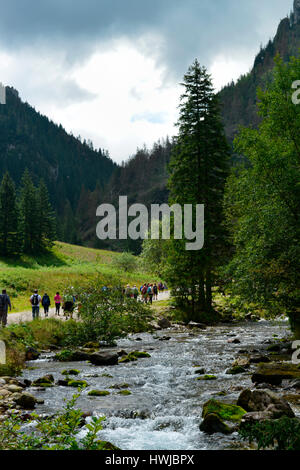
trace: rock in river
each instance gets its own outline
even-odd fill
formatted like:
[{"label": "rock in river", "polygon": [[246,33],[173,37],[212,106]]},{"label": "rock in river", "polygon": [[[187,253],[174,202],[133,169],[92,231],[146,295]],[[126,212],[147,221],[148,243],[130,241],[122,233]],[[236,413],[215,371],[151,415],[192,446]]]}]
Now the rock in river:
[{"label": "rock in river", "polygon": [[268,383],[274,385],[280,385],[283,379],[284,380],[300,379],[300,370],[299,366],[294,364],[288,363],[269,363],[264,364],[260,364],[257,370],[252,377],[252,383]]},{"label": "rock in river", "polygon": [[117,353],[106,353],[100,354],[96,353],[91,355],[89,361],[93,364],[98,366],[102,366],[117,365],[119,357]]},{"label": "rock in river", "polygon": [[238,400],[237,404],[247,411],[250,416],[244,415],[243,420],[255,420],[253,421],[268,419],[278,419],[284,416],[291,418],[295,416],[290,406],[285,399],[268,390],[257,390],[251,391],[250,389],[246,389],[241,394]]}]

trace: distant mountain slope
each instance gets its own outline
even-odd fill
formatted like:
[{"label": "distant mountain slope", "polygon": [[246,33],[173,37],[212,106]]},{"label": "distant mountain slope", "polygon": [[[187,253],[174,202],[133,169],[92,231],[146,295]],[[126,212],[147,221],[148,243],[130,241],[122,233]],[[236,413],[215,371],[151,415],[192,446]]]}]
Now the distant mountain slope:
[{"label": "distant mountain slope", "polygon": [[262,48],[255,59],[253,69],[247,74],[242,76],[236,83],[232,83],[222,89],[219,94],[222,105],[222,112],[226,135],[230,141],[232,141],[240,125],[247,126],[256,126],[260,120],[257,114],[257,106],[256,93],[259,86],[264,86],[268,79],[268,76],[274,65],[274,59],[277,53],[286,61],[292,56],[299,54],[300,42],[300,18],[294,14],[289,18],[285,18],[280,23],[276,35],[272,41],[270,40],[266,47]]},{"label": "distant mountain slope", "polygon": [[[75,216],[81,192],[83,187],[88,191],[100,190],[111,176],[116,166],[104,151],[94,151],[90,145],[84,143],[70,135],[61,126],[57,126],[46,117],[37,112],[28,104],[21,101],[16,90],[7,87],[7,105],[0,105],[0,172],[2,176],[7,169],[18,186],[25,168],[29,169],[36,183],[43,178],[49,190],[52,203],[58,215],[60,228],[64,225],[67,211],[69,217]],[[65,233],[60,238],[68,240]]]}]

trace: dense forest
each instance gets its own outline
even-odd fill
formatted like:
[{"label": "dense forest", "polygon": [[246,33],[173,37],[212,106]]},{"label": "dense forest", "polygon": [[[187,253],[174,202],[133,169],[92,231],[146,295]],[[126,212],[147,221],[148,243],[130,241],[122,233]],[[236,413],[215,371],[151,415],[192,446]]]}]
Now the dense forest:
[{"label": "dense forest", "polygon": [[22,177],[26,169],[30,172],[33,181],[36,185],[43,178],[49,192],[51,202],[56,212],[58,237],[66,241],[81,242],[77,229],[82,222],[77,223],[77,210],[81,192],[85,190],[93,192],[97,192],[111,176],[116,166],[109,157],[107,152],[100,149],[94,150],[91,142],[82,142],[65,131],[62,126],[57,126],[46,117],[41,115],[27,103],[22,102],[17,91],[11,88],[7,88],[7,105],[0,107],[0,174],[4,175],[8,171],[16,186],[20,185]]}]

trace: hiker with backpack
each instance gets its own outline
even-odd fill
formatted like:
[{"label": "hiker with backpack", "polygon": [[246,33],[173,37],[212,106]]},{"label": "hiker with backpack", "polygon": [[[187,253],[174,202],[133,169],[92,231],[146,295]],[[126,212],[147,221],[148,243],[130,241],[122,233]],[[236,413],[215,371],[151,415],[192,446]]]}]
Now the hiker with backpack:
[{"label": "hiker with backpack", "polygon": [[134,285],[132,291],[134,299],[136,300],[138,299],[139,291],[136,285]]},{"label": "hiker with backpack", "polygon": [[7,294],[5,288],[4,290],[3,288],[2,293],[0,296],[0,326],[2,325],[3,328],[5,328],[7,324],[7,321],[8,307],[10,307],[10,312],[11,310],[11,302],[9,297]]},{"label": "hiker with backpack", "polygon": [[47,293],[45,293],[42,299],[42,305],[44,309],[45,318],[46,317],[48,317],[49,309],[51,303],[50,298]]},{"label": "hiker with backpack", "polygon": [[33,295],[30,298],[30,302],[32,306],[32,312],[33,320],[38,319],[39,317],[39,312],[40,304],[42,300],[40,295],[38,294],[38,290],[35,290]]},{"label": "hiker with backpack", "polygon": [[66,318],[67,320],[68,316],[73,319],[73,312],[75,308],[75,304],[76,300],[74,296],[70,294],[68,294],[64,296],[64,301],[63,305],[64,315]]},{"label": "hiker with backpack", "polygon": [[152,305],[153,299],[153,288],[152,284],[150,285],[149,283],[148,287],[147,292],[149,299],[150,304]]},{"label": "hiker with backpack", "polygon": [[144,284],[144,285],[141,292],[142,296],[142,301],[145,303],[147,303],[147,299],[148,295],[147,294],[148,288],[147,284]]}]

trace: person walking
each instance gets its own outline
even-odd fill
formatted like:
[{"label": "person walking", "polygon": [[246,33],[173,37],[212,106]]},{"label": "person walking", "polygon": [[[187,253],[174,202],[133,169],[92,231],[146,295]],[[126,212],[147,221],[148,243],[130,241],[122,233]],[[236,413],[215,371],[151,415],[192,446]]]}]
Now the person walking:
[{"label": "person walking", "polygon": [[2,325],[3,328],[5,328],[7,324],[7,320],[8,308],[9,307],[11,312],[11,302],[9,297],[5,289],[4,290],[3,288],[2,293],[0,296],[0,326]]},{"label": "person walking", "polygon": [[73,312],[75,308],[75,302],[76,300],[74,296],[69,294],[68,294],[64,296],[63,311],[64,309],[64,315],[68,320],[68,317],[73,318]]},{"label": "person walking", "polygon": [[148,286],[147,292],[149,299],[150,304],[152,305],[153,301],[153,286],[152,284]]},{"label": "person walking", "polygon": [[147,303],[147,293],[148,287],[147,289],[147,284],[144,284],[144,285],[141,292],[142,294],[142,299],[144,303]]},{"label": "person walking", "polygon": [[38,294],[38,290],[35,290],[33,295],[30,298],[30,302],[32,306],[32,314],[33,320],[34,320],[39,318],[39,312],[40,304],[42,300],[40,295]]},{"label": "person walking", "polygon": [[138,299],[139,291],[136,285],[134,285],[132,291],[134,299],[136,300]]},{"label": "person walking", "polygon": [[154,300],[158,300],[158,288],[156,283],[154,283],[153,290],[153,296]]},{"label": "person walking", "polygon": [[60,311],[62,300],[61,296],[60,296],[59,292],[57,292],[54,298],[55,306],[56,310],[55,314],[59,316],[60,315]]},{"label": "person walking", "polygon": [[46,317],[48,317],[49,309],[51,303],[50,298],[47,293],[45,293],[42,299],[42,305],[44,309],[45,318]]}]

